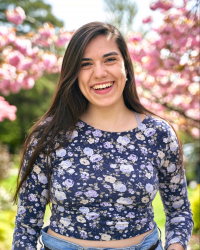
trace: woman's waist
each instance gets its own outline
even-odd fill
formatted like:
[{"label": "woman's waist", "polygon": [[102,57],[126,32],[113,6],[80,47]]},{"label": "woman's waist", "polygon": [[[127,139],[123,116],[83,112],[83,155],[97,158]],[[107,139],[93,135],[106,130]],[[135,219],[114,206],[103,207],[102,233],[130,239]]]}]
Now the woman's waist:
[{"label": "woman's waist", "polygon": [[[157,227],[153,229],[151,229],[143,233],[129,238],[117,240],[109,240],[109,238],[106,240],[95,240],[81,239],[73,237],[66,236],[58,233],[49,228],[47,232],[48,234],[58,238],[64,240],[77,244],[83,247],[87,247],[106,248],[120,248],[127,247],[139,244],[146,238],[150,236],[154,233],[157,233],[158,235],[157,228]],[[107,235],[107,233],[104,234]]]}]

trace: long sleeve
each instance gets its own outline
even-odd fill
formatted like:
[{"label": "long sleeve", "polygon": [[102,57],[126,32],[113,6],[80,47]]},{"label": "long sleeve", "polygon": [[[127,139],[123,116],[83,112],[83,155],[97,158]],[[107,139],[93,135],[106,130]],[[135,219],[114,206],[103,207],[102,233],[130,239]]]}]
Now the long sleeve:
[{"label": "long sleeve", "polygon": [[163,204],[166,217],[165,230],[165,249],[167,249],[170,245],[174,243],[178,243],[182,245],[186,249],[192,233],[193,225],[192,213],[190,207],[190,203],[188,199],[187,186],[184,168],[183,170],[182,162],[179,158],[179,147],[177,138],[175,133],[169,124],[163,121],[162,120],[162,125],[158,126],[160,135],[160,147],[157,151],[157,161],[159,180],[159,190]]},{"label": "long sleeve", "polygon": [[[37,250],[37,240],[40,234],[40,231],[43,225],[43,219],[45,211],[47,200],[48,188],[48,184],[46,172],[46,160],[44,155],[40,154],[37,158],[35,162],[32,170],[26,181],[24,183],[20,191],[18,203],[18,209],[15,222],[15,226],[13,238],[12,250]],[[30,147],[26,154],[26,156],[23,165],[23,172],[26,167],[32,153],[34,147]]]}]

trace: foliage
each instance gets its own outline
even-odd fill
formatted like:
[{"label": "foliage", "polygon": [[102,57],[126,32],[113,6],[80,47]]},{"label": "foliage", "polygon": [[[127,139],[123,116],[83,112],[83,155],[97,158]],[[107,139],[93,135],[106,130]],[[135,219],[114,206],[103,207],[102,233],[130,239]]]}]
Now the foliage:
[{"label": "foliage", "polygon": [[8,171],[12,166],[12,162],[10,160],[10,156],[9,152],[7,148],[7,146],[3,145],[0,142],[0,182],[3,179],[8,177]]},{"label": "foliage", "polygon": [[5,0],[0,0],[0,25],[6,25],[11,26],[11,24],[7,19],[4,13],[8,9],[12,9],[18,6],[20,6],[25,12],[28,17],[28,20],[25,20],[21,25],[17,26],[17,33],[26,33],[32,30],[36,31],[38,27],[35,24],[34,19],[37,20],[37,24],[38,26],[42,26],[42,24],[46,22],[50,22],[52,24],[56,27],[63,27],[63,22],[58,19],[52,14],[52,10],[50,5],[45,3],[41,0],[9,0],[3,1]]},{"label": "foliage", "polygon": [[194,191],[190,200],[191,202],[191,206],[193,214],[194,226],[193,232],[196,233],[200,232],[200,199],[199,201],[200,197],[200,183]]},{"label": "foliage", "polygon": [[104,0],[105,5],[105,9],[108,13],[110,17],[110,18],[108,21],[116,27],[125,35],[127,32],[128,31],[132,30],[132,25],[134,21],[135,15],[136,15],[138,10],[137,7],[136,3],[131,0]]},{"label": "foliage", "polygon": [[58,74],[49,74],[44,76],[37,80],[34,87],[28,91],[23,89],[17,94],[10,94],[7,98],[8,102],[14,105],[16,105],[17,109],[17,117],[15,121],[11,121],[6,119],[0,123],[0,141],[4,144],[9,145],[9,151],[14,154],[18,148],[19,149],[23,143],[26,136],[29,130],[34,124],[38,119],[40,117],[46,112],[50,105],[52,97],[55,91],[56,84],[58,81]]},{"label": "foliage", "polygon": [[[18,34],[15,28],[11,28],[0,26],[0,92],[4,95],[8,95],[11,93],[17,94],[21,89],[31,89],[34,85],[36,80],[38,79],[47,72],[47,74],[60,72],[62,60],[63,51],[62,47],[69,41],[71,34],[66,32],[62,29],[56,30],[54,26],[51,23],[47,22],[38,28],[36,32],[32,31],[23,35]],[[5,13],[8,20],[16,25],[16,28],[28,19],[30,21],[21,7],[16,7],[15,9],[6,11]],[[3,97],[0,97],[0,122],[6,118],[14,121],[16,118],[15,114],[16,110],[5,101]],[[31,21],[38,25],[38,21],[32,18]]]}]

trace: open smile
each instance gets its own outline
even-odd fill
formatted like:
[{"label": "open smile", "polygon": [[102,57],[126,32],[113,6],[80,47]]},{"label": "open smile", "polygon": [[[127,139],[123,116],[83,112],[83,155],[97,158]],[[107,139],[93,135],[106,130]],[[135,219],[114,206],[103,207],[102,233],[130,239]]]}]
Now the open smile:
[{"label": "open smile", "polygon": [[115,83],[113,82],[110,82],[102,84],[97,84],[91,87],[95,90],[104,90],[109,88],[113,86],[112,85]]}]

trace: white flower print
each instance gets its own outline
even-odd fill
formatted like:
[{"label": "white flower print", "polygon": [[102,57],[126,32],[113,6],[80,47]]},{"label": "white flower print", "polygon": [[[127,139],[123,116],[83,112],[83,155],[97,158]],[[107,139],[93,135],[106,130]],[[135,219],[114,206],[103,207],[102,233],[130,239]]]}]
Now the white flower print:
[{"label": "white flower print", "polygon": [[91,145],[92,144],[94,143],[94,139],[93,138],[89,138],[88,141]]},{"label": "white flower print", "polygon": [[86,219],[82,216],[78,216],[77,215],[76,220],[81,223],[85,223],[86,221]]},{"label": "white flower print", "polygon": [[181,200],[173,202],[172,206],[175,208],[177,208],[181,207],[184,203],[183,199],[181,199]]},{"label": "white flower print", "polygon": [[35,235],[36,233],[36,231],[35,230],[31,228],[27,228],[27,232],[32,235]]},{"label": "white flower print", "polygon": [[81,237],[85,239],[88,238],[87,232],[83,230],[81,230],[80,233]]},{"label": "white flower print", "polygon": [[62,200],[66,199],[66,196],[64,192],[56,190],[55,192],[55,196],[58,200]]},{"label": "white flower print", "polygon": [[135,213],[134,212],[130,212],[125,216],[128,218],[135,218]]},{"label": "white flower print", "polygon": [[43,195],[46,199],[48,195],[48,189],[44,189],[41,194],[42,194],[42,197]]},{"label": "white flower print", "polygon": [[45,175],[41,174],[42,175],[38,175],[38,178],[41,183],[46,184],[48,183],[47,177]]},{"label": "white flower print", "polygon": [[94,155],[90,157],[90,161],[93,162],[97,162],[102,160],[100,159],[104,158],[102,156],[98,154],[94,154]]},{"label": "white flower print", "polygon": [[174,142],[171,142],[170,145],[170,149],[172,152],[176,150],[178,148],[178,144],[175,140]]},{"label": "white flower print", "polygon": [[102,234],[101,237],[102,240],[109,241],[111,237],[110,235],[106,234]]},{"label": "white flower print", "polygon": [[179,174],[175,176],[171,179],[171,181],[169,182],[174,183],[178,183],[180,180],[180,174]]},{"label": "white flower print", "polygon": [[85,180],[89,179],[89,173],[86,172],[82,172],[81,174],[81,178]]},{"label": "white flower print", "polygon": [[171,223],[182,222],[180,221],[185,221],[185,217],[183,217],[179,216],[181,217],[176,217],[172,219],[171,218]]},{"label": "white flower print", "polygon": [[136,136],[137,139],[140,140],[145,140],[144,134],[143,136],[141,133],[137,133]]},{"label": "white flower print", "polygon": [[165,153],[159,150],[158,151],[158,158],[159,156],[162,160],[165,156]]},{"label": "white flower print", "polygon": [[170,245],[171,244],[180,242],[180,239],[176,237],[176,238],[171,239],[168,243]]},{"label": "white flower print", "polygon": [[123,136],[119,136],[117,140],[117,142],[122,144],[123,145],[127,145],[130,141],[131,140],[127,137]]},{"label": "white flower print", "polygon": [[117,164],[111,164],[110,167],[112,168],[116,168],[117,166]]},{"label": "white flower print", "polygon": [[76,171],[72,169],[71,169],[67,171],[69,174],[72,174]]},{"label": "white flower print", "polygon": [[116,178],[111,176],[106,176],[105,179],[106,182],[114,183],[116,180]]},{"label": "white flower print", "polygon": [[120,192],[125,192],[126,190],[127,189],[125,185],[121,183],[114,183],[113,186],[114,189]]},{"label": "white flower print", "polygon": [[99,216],[99,214],[94,212],[91,212],[86,214],[86,218],[89,220],[94,220],[98,218]]},{"label": "white flower print", "polygon": [[61,166],[65,169],[69,168],[70,166],[71,168],[72,163],[68,160],[64,161],[62,161],[59,165]]},{"label": "white flower print", "polygon": [[56,156],[61,157],[65,156],[66,154],[66,150],[62,148],[61,148],[57,150],[56,151]]},{"label": "white flower print", "polygon": [[81,164],[85,165],[89,165],[91,163],[85,158],[81,158],[80,161]]},{"label": "white flower print", "polygon": [[131,199],[127,198],[119,197],[121,198],[117,199],[117,202],[121,204],[128,205],[128,204],[132,204],[133,202]]},{"label": "white flower print", "polygon": [[23,207],[25,206],[19,206],[18,209],[18,213],[20,214],[22,214],[27,210]]},{"label": "white flower print", "polygon": [[59,205],[57,209],[61,212],[64,212],[65,208],[64,210],[64,207],[60,206]]},{"label": "white flower print", "polygon": [[93,149],[92,149],[88,147],[87,147],[83,149],[84,154],[89,155],[87,156],[92,156],[93,154]]},{"label": "white flower print", "polygon": [[66,227],[68,227],[71,223],[69,219],[67,218],[61,217],[60,222]]},{"label": "white flower print", "polygon": [[99,194],[94,190],[90,190],[84,193],[87,197],[97,197]]},{"label": "white flower print", "polygon": [[153,190],[153,185],[149,183],[148,184],[147,183],[145,187],[146,191],[151,193]]},{"label": "white flower print", "polygon": [[145,130],[144,133],[147,137],[149,137],[155,134],[156,130],[152,128],[149,128]]},{"label": "white flower print", "polygon": [[41,171],[41,168],[36,165],[35,167],[34,165],[33,171],[37,173],[38,175]]},{"label": "white flower print", "polygon": [[176,168],[175,164],[170,164],[169,168],[168,166],[167,168],[168,172],[174,172]]},{"label": "white flower print", "polygon": [[89,213],[89,208],[82,206],[84,207],[80,207],[79,210],[80,211],[85,214]]},{"label": "white flower print", "polygon": [[149,202],[149,198],[147,197],[143,197],[142,200],[143,203],[148,203]]},{"label": "white flower print", "polygon": [[70,179],[66,179],[68,180],[65,180],[62,184],[67,187],[69,187],[67,188],[73,187],[74,183],[74,181]]},{"label": "white flower print", "polygon": [[75,131],[73,131],[71,138],[72,139],[76,137],[78,137],[78,133],[75,129]]},{"label": "white flower print", "polygon": [[166,238],[170,238],[172,235],[173,237],[174,231],[170,231],[168,235],[167,234]]},{"label": "white flower print", "polygon": [[127,173],[129,173],[134,170],[132,165],[121,165],[120,168],[121,171]]},{"label": "white flower print", "polygon": [[126,228],[127,228],[129,223],[127,222],[117,222],[115,226],[117,229],[122,230]]}]

